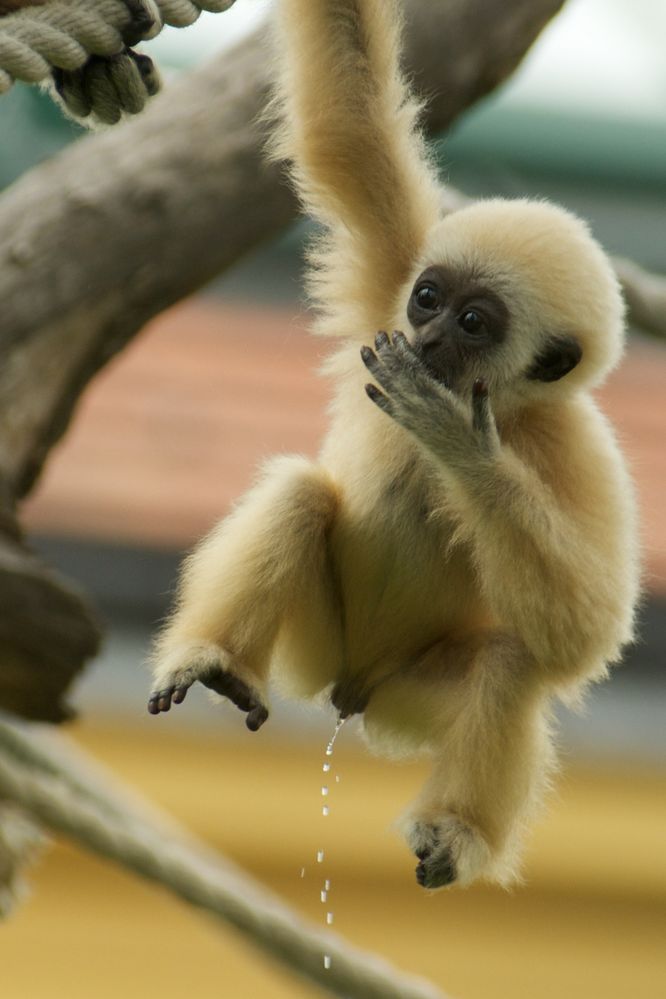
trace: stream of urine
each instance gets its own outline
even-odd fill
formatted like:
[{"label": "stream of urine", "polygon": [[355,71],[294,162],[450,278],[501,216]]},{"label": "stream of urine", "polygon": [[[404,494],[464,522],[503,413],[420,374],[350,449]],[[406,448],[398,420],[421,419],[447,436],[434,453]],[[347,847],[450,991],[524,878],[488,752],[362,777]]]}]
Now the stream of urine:
[{"label": "stream of urine", "polygon": [[[329,795],[330,790],[329,783],[331,771],[331,760],[336,740],[346,720],[345,718],[338,718],[334,732],[326,747],[324,761],[322,765],[323,781],[321,788],[321,796],[323,800],[321,812],[323,818],[327,818],[330,814]],[[325,923],[329,926],[333,924],[334,918],[334,913],[329,907],[329,894],[331,887],[331,880],[324,877],[320,891],[320,902],[326,906]],[[316,862],[319,866],[325,862],[325,850],[321,846],[316,852]],[[331,955],[323,954],[324,969],[328,970],[331,966]],[[300,873],[301,878],[305,877],[307,868],[303,867]],[[339,775],[334,775],[334,780],[336,784],[340,782]]]}]

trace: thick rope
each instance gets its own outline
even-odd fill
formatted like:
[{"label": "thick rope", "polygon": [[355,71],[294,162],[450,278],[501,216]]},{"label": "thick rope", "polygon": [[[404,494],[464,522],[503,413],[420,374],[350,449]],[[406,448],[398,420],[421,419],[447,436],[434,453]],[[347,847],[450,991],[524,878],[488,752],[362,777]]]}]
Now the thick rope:
[{"label": "thick rope", "polygon": [[24,871],[26,866],[38,855],[45,842],[45,838],[38,827],[20,807],[11,802],[0,800],[0,919],[8,916],[16,905],[27,893]]},{"label": "thick rope", "polygon": [[159,79],[148,57],[133,52],[131,46],[142,40],[152,38],[166,25],[184,27],[194,23],[203,11],[222,12],[230,8],[236,0],[80,0],[52,0],[44,6],[28,7],[0,18],[0,94],[6,92],[16,80],[34,84],[47,81],[53,73],[57,91],[70,112],[79,117],[92,116],[104,124],[114,124],[125,113],[138,113],[159,87]]},{"label": "thick rope", "polygon": [[[46,741],[31,726],[0,720],[0,797],[18,805],[31,817],[56,832],[64,834],[100,856],[112,859],[143,877],[167,887],[179,897],[230,924],[283,963],[331,993],[349,999],[446,999],[434,986],[398,972],[385,961],[350,946],[337,935],[313,927],[265,889],[180,830],[169,820],[161,820],[150,806],[137,805],[124,792],[109,790],[107,776],[94,773],[88,760],[51,733]],[[325,967],[324,956],[330,957],[330,967]]]}]

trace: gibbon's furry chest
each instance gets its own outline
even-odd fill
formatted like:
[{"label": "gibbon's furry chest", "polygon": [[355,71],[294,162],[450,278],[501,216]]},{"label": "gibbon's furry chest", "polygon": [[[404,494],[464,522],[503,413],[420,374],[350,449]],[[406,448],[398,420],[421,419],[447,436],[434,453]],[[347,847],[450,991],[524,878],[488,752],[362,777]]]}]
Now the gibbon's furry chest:
[{"label": "gibbon's furry chest", "polygon": [[[480,618],[481,603],[468,548],[464,543],[452,544],[456,525],[447,513],[445,485],[401,429],[379,423],[381,439],[373,433],[374,413],[369,413],[369,426],[356,424],[352,446],[347,449],[345,462],[333,460],[331,471],[339,491],[339,508],[330,535],[331,564],[341,612],[344,672],[369,674],[403,666],[427,647],[451,633],[466,629]],[[392,450],[393,462],[378,461],[378,450]],[[330,458],[325,445],[322,456],[324,466]]]}]

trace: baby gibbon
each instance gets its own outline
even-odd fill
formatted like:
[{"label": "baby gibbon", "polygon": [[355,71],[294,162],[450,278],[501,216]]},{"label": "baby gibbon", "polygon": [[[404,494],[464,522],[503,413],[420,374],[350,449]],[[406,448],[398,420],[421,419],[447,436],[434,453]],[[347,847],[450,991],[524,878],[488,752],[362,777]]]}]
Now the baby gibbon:
[{"label": "baby gibbon", "polygon": [[631,637],[639,582],[633,491],[611,430],[589,394],[622,355],[624,333],[622,301],[610,263],[581,220],[544,201],[488,199],[441,217],[441,190],[416,123],[419,109],[400,72],[399,12],[393,0],[278,0],[274,21],[278,73],[274,155],[288,160],[302,203],[324,230],[311,253],[310,290],[319,311],[318,331],[340,340],[327,368],[336,385],[331,427],[316,461],[286,456],[270,461],[258,484],[185,562],[176,610],[155,644],[152,714],[180,703],[195,680],[235,702],[254,731],[268,718],[266,684],[273,669],[302,697],[326,693],[341,716],[360,713],[369,744],[390,755],[421,751],[432,757],[432,774],[403,821],[407,840],[418,860],[417,881],[428,889],[483,878],[505,883],[515,877],[521,834],[553,765],[548,713],[554,697],[575,696],[592,680],[601,678]]}]

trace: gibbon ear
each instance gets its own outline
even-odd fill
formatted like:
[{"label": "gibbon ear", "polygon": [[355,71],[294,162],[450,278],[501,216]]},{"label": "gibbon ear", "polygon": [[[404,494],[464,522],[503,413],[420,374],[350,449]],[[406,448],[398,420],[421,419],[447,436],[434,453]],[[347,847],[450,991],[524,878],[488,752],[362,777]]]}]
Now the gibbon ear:
[{"label": "gibbon ear", "polygon": [[526,373],[527,379],[551,382],[559,380],[575,368],[582,358],[582,349],[579,342],[573,336],[561,335],[550,339],[544,349],[539,353]]}]

